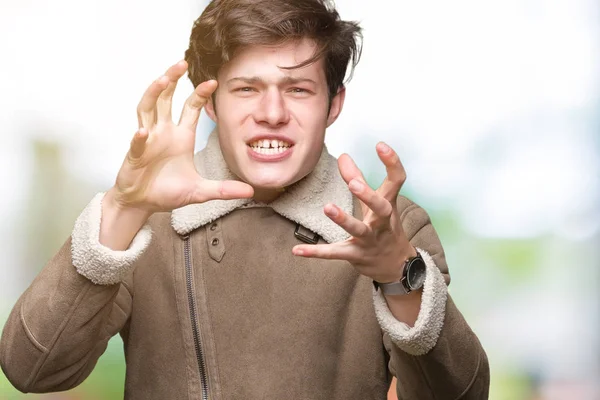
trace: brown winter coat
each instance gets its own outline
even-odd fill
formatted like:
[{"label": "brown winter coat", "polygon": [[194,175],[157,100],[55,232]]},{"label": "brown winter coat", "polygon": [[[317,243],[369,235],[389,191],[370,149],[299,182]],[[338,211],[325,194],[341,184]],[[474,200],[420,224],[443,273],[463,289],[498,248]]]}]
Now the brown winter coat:
[{"label": "brown winter coat", "polygon": [[[332,201],[359,216],[360,212],[340,177],[333,158],[324,152],[315,171],[268,207],[258,206],[245,200],[211,202],[153,216],[126,252],[114,252],[98,244],[101,195],[97,196],[81,215],[70,238],[17,302],[3,331],[0,347],[0,363],[8,379],[22,392],[44,392],[66,390],[79,384],[88,376],[113,335],[119,333],[124,340],[127,366],[125,395],[126,399],[333,399],[346,400],[385,399],[392,373],[397,377],[399,399],[486,399],[489,385],[489,367],[482,347],[445,290],[449,278],[442,245],[425,211],[400,195],[398,206],[404,228],[413,245],[420,249],[429,264],[419,319],[413,329],[393,319],[380,292],[374,294],[372,282],[346,262],[295,257],[290,249],[301,242],[294,233],[297,228],[319,234],[321,243],[343,240],[345,233],[321,215],[324,201]],[[198,171],[204,176],[215,179],[230,177],[213,134],[206,149],[196,157]]]}]

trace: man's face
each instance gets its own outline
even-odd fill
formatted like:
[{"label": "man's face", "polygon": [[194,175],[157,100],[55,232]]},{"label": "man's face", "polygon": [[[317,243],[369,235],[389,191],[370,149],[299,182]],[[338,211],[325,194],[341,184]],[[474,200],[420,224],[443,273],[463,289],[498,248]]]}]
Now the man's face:
[{"label": "man's face", "polygon": [[329,113],[328,89],[322,60],[303,68],[287,70],[279,68],[294,66],[312,57],[316,48],[311,41],[305,40],[276,47],[249,47],[242,50],[228,63],[221,68],[218,77],[219,86],[216,92],[216,108],[209,103],[206,109],[207,113],[217,124],[221,148],[226,162],[231,171],[242,180],[262,191],[275,190],[299,181],[313,170],[320,156],[323,147],[326,128],[335,121],[342,107],[344,96],[343,90],[334,97]]}]

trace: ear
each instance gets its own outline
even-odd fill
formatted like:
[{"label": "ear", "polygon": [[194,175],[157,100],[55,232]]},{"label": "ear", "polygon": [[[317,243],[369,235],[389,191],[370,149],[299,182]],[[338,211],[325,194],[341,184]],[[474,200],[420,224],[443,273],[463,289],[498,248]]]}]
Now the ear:
[{"label": "ear", "polygon": [[327,120],[327,128],[331,125],[336,121],[342,110],[344,103],[346,91],[346,87],[342,86],[332,100],[331,106]]},{"label": "ear", "polygon": [[209,117],[214,123],[217,123],[217,118],[215,108],[213,100],[217,97],[213,94],[208,100],[204,107],[206,113]]}]

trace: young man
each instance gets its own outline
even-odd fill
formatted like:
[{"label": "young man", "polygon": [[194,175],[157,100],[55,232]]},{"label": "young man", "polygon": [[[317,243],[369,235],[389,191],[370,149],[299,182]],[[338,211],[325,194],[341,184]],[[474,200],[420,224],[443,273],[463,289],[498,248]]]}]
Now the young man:
[{"label": "young man", "polygon": [[[388,176],[376,192],[368,187],[360,171],[347,154],[336,160],[324,148],[325,130],[340,116],[345,96],[343,81],[349,61],[358,62],[360,29],[353,23],[341,21],[336,11],[322,0],[213,0],[194,25],[185,61],[177,63],[147,89],[138,107],[139,126],[113,188],[96,196],[79,217],[71,237],[18,301],[4,329],[0,349],[1,368],[17,388],[25,392],[44,392],[70,389],[86,379],[111,337],[119,332],[124,339],[127,365],[126,399],[385,399],[392,374],[398,377],[397,393],[400,399],[485,399],[488,393],[489,371],[484,350],[447,293],[448,272],[441,244],[425,211],[399,194],[406,175],[396,153],[381,142],[376,148]],[[186,102],[178,125],[171,121],[171,100],[177,82],[187,69],[196,89]],[[205,149],[193,157],[196,126],[202,107],[217,124]]]}]

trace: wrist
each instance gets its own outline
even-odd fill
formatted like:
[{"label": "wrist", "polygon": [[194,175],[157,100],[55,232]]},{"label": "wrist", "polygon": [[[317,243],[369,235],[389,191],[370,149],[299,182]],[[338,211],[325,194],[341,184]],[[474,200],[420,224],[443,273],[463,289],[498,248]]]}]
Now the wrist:
[{"label": "wrist", "polygon": [[426,265],[422,257],[414,247],[413,249],[415,256],[409,256],[400,268],[401,277],[392,281],[374,281],[373,283],[376,290],[380,289],[384,295],[398,295],[403,296],[408,295],[412,292],[421,289],[425,281],[426,269]]},{"label": "wrist", "polygon": [[101,244],[114,250],[126,250],[137,233],[144,225],[152,214],[151,212],[141,209],[120,204],[117,197],[116,189],[112,188],[107,192],[102,200],[102,204],[100,234],[99,240]]},{"label": "wrist", "polygon": [[420,313],[423,293],[422,289],[413,291],[406,295],[393,295],[383,294],[389,309],[393,316],[399,321],[405,323],[410,327],[414,327],[419,314]]},{"label": "wrist", "polygon": [[389,272],[385,275],[381,275],[372,279],[378,283],[387,283],[396,282],[400,280],[403,276],[407,261],[417,256],[418,255],[417,251],[413,245],[409,245],[408,250],[401,252],[402,256],[398,257],[397,256],[398,264],[394,266],[391,273]]},{"label": "wrist", "polygon": [[121,217],[126,217],[130,219],[136,219],[145,221],[154,213],[150,211],[127,203],[123,201],[121,201],[122,195],[119,194],[119,190],[114,187],[108,190],[102,200],[102,210],[104,216],[104,210],[114,215]]}]

